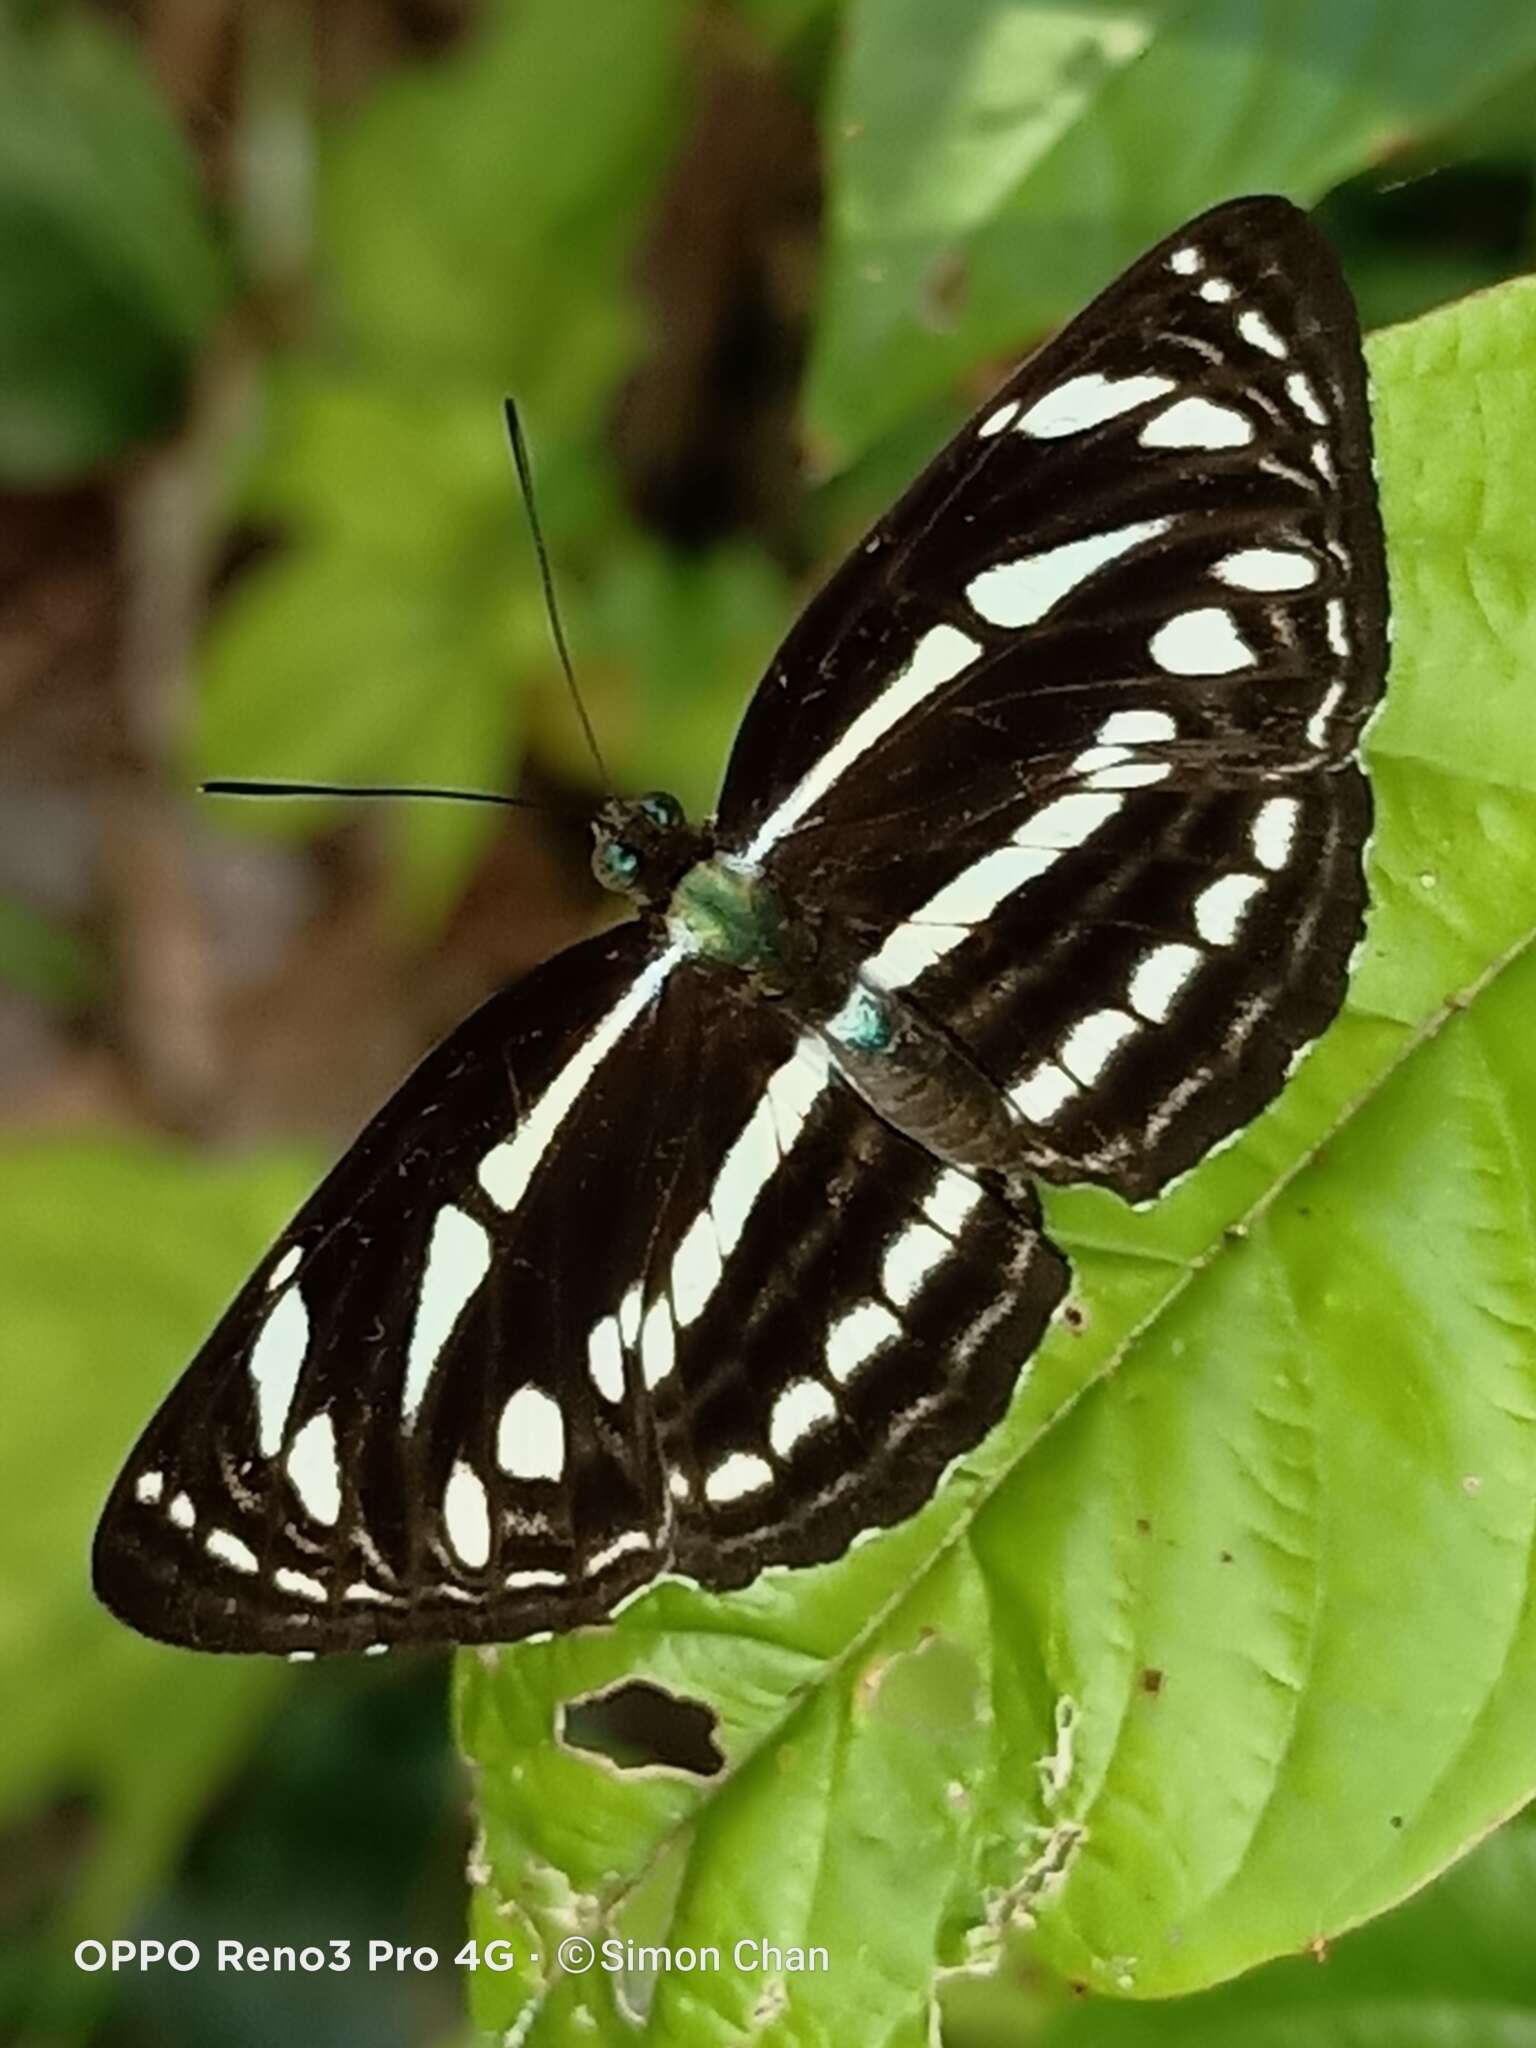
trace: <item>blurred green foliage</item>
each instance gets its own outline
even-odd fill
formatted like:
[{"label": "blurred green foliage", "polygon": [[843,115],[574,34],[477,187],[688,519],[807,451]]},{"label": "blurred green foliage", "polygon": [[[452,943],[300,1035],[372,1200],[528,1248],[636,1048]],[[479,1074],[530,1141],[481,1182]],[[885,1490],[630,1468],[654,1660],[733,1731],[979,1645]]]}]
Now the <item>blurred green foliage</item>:
[{"label": "blurred green foliage", "polygon": [[[652,1934],[722,1925],[805,1875],[786,1850],[838,1837],[833,1894],[848,1942],[890,1939],[838,2005],[761,2038],[922,2042],[921,1988],[1017,1871],[1063,1691],[1095,1699],[1076,1756],[1095,1797],[1081,1877],[993,1985],[955,1984],[947,2040],[1481,2041],[1478,1983],[1528,2027],[1529,1833],[1505,1833],[1420,1900],[1340,1946],[1330,1966],[1281,1962],[1223,1990],[1140,2011],[1067,2004],[1062,1977],[1169,1992],[1300,1944],[1319,1859],[1329,1928],[1377,1911],[1451,1857],[1536,1782],[1525,1721],[1530,1249],[1512,1192],[1535,1121],[1524,962],[1383,1086],[1414,1030],[1530,936],[1532,816],[1529,303],[1517,293],[1378,345],[1395,573],[1407,623],[1393,710],[1376,735],[1378,913],[1351,1016],[1261,1129],[1149,1217],[1069,1194],[1056,1209],[1095,1311],[1090,1333],[1043,1356],[1012,1419],[933,1512],[834,1571],[716,1608],[671,1590],[620,1626],[460,1673],[462,1733],[489,1765],[483,1932],[558,1922],[591,1889],[649,1871],[627,1911]],[[618,781],[709,799],[735,714],[795,605],[795,554],[829,561],[883,505],[1007,360],[1187,212],[1245,188],[1319,199],[1371,321],[1404,318],[1529,264],[1536,139],[1536,18],[1523,0],[1225,0],[1047,9],[1019,0],[486,1],[465,39],[431,61],[384,70],[357,106],[315,114],[306,88],[283,118],[317,122],[318,194],[304,318],[248,319],[265,266],[237,189],[211,202],[141,50],[84,5],[17,6],[0,19],[0,477],[28,489],[132,464],[179,422],[232,322],[259,357],[260,410],[221,520],[250,556],[218,591],[180,765],[204,772],[511,784],[525,761],[578,786],[591,778],[555,667],[499,426],[504,392],[523,405],[583,684]],[[186,1658],[130,1639],[89,1605],[84,1564],[96,1503],[137,1426],[311,1174],[288,1152],[237,1162],[108,1134],[7,1146],[0,1162],[0,1370],[9,1393],[0,1512],[0,1815],[28,1875],[18,1911],[34,1945],[0,1976],[0,2025],[30,2000],[35,2038],[84,2039],[115,1993],[60,1961],[60,1941],[132,1922],[205,1934],[248,1893],[273,1927],[320,1850],[298,1820],[289,1852],[261,1832],[339,1782],[338,1831],[384,1794],[390,1764],[329,1692],[275,1720],[287,1674]],[[642,259],[694,121],[720,25],[816,117],[825,169],[821,289],[803,405],[812,464],[798,550],[750,529],[680,555],[633,513],[610,429],[628,378],[657,337]],[[554,1701],[635,1667],[719,1702],[735,1773],[708,1803],[686,1782],[621,1779],[548,1742]],[[247,1982],[194,2009],[169,1988],[135,1993],[131,2038],[388,2037],[408,2022]],[[1305,1636],[1306,1565],[1279,1524],[1243,1573],[1201,1567],[1255,1472],[1283,1521],[1290,1432],[1324,1446],[1331,1601]],[[415,806],[392,820],[397,898],[424,936],[456,901],[486,842],[483,816]],[[9,901],[0,907],[0,976],[54,1011],[107,1013],[98,946]],[[1083,1391],[1231,1219],[1305,1161],[1290,1197],[1147,1338],[1131,1371]],[[1268,1844],[1222,1897],[1223,1801],[1275,1796]],[[1217,1654],[1272,1630],[1271,1661],[1294,1666],[1294,1723]],[[341,1876],[303,1903],[319,1935],[404,1911]],[[892,1663],[887,1705],[848,1747],[849,1643]],[[696,1984],[661,1989],[649,2039],[720,2038]],[[324,829],[323,813],[275,806],[220,829],[294,837]],[[435,1768],[405,1737],[407,1807],[380,1806],[402,1844]],[[1152,1954],[1153,1901],[1190,1894],[1183,1952]],[[1156,1553],[1116,1547],[1128,1503],[1155,1496]],[[505,2026],[534,1982],[479,1980],[481,2014]],[[1355,1091],[1381,1092],[1326,1161],[1316,1141]],[[982,1485],[999,1488],[949,1568],[932,1567],[937,1534],[969,1525]],[[1345,1300],[1320,1287],[1319,1239],[1360,1278]],[[235,1815],[209,1805],[267,1732]],[[162,1889],[203,1815],[203,1836],[175,1891]],[[566,1986],[539,2022],[549,2040],[575,2000]],[[1136,1683],[1150,1664],[1172,1674],[1154,1702]],[[967,1709],[1001,1687],[995,1730]],[[878,1642],[859,1617],[894,1598]]]},{"label": "blurred green foliage", "polygon": [[157,98],[146,68],[133,46],[89,15],[72,10],[46,16],[24,31],[20,20],[0,15],[0,401],[0,474],[21,481],[47,481],[86,469],[174,422],[196,354],[226,299],[228,272],[177,123]]}]

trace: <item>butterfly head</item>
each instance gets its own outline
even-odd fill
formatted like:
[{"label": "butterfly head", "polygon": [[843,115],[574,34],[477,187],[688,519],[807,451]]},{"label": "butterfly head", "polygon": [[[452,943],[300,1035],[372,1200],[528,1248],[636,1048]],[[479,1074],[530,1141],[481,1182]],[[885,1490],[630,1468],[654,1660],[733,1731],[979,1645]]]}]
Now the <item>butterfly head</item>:
[{"label": "butterfly head", "polygon": [[664,905],[684,872],[708,854],[707,835],[690,826],[678,800],[666,792],[653,792],[635,799],[613,799],[604,804],[593,821],[594,847],[592,861],[595,876],[605,888],[628,897],[645,908]]}]

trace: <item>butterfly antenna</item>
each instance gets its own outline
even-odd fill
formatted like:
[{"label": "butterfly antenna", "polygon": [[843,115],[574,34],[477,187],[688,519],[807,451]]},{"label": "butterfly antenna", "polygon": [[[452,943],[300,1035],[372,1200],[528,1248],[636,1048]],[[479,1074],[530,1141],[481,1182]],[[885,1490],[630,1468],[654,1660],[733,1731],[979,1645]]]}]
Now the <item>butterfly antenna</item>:
[{"label": "butterfly antenna", "polygon": [[515,400],[508,396],[503,404],[510,445],[534,547],[547,617],[566,683],[588,746],[605,792],[611,792],[612,786],[588,712],[578,689],[558,607],[550,563],[537,508],[530,456]]},{"label": "butterfly antenna", "polygon": [[236,797],[425,798],[489,804],[503,807],[541,810],[548,807],[532,800],[494,792],[430,786],[360,785],[275,780],[218,778],[201,782],[198,787],[204,795]]}]

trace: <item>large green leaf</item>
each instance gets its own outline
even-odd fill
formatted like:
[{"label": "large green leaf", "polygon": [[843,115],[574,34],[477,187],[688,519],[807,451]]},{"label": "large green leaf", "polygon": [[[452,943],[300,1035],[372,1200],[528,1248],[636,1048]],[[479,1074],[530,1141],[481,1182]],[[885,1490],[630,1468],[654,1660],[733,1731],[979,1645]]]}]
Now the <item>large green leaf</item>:
[{"label": "large green leaf", "polygon": [[43,481],[78,472],[134,439],[163,429],[174,416],[193,347],[219,311],[225,282],[188,151],[133,47],[89,17],[69,11],[25,32],[16,21],[0,21],[0,474],[20,482]]},{"label": "large green leaf", "polygon": [[[1527,1820],[1502,1830],[1424,1894],[1327,1952],[1277,1962],[1238,1984],[1178,2002],[1111,2006],[1078,2000],[1036,2036],[1040,2048],[1229,2048],[1240,2041],[1242,2048],[1527,2048],[1536,2038],[1536,1956],[1529,1939],[1531,1902],[1536,1893],[1536,1828]],[[1012,2028],[994,2038],[1011,2045],[1018,2038]]]},{"label": "large green leaf", "polygon": [[[1082,1317],[1052,1332],[1005,1420],[920,1517],[822,1570],[773,1575],[728,1601],[664,1586],[607,1629],[460,1659],[460,1737],[479,1767],[486,1868],[476,1925],[519,1946],[518,1971],[475,1978],[484,2022],[527,2021],[529,2042],[636,2038],[616,1999],[653,1997],[650,2038],[671,2042],[922,2043],[937,1973],[989,1954],[1005,1924],[1030,1924],[1036,1954],[1099,1993],[1151,1997],[1197,1988],[1378,1913],[1459,1853],[1536,1787],[1536,1610],[1529,1580],[1536,1470],[1536,1073],[1527,1024],[1536,986],[1536,732],[1530,469],[1536,445],[1536,286],[1522,283],[1378,337],[1371,346],[1398,627],[1390,701],[1369,742],[1379,819],[1369,861],[1375,910],[1346,1011],[1273,1108],[1236,1144],[1143,1213],[1086,1190],[1050,1198],[1049,1222],[1073,1255]],[[727,1766],[714,1780],[620,1771],[551,1740],[561,1705],[634,1673],[710,1703]],[[664,1975],[638,1986],[555,1966],[557,1941],[620,1924],[728,1951],[741,1936],[827,1946],[831,1969],[797,1977],[765,1967]]]},{"label": "large green leaf", "polygon": [[1536,14],[1520,0],[1471,0],[1452,11],[1434,0],[1127,0],[1127,5],[1038,6],[1032,0],[853,0],[830,134],[829,248],[809,400],[812,423],[829,460],[861,448],[990,352],[1005,354],[1061,319],[1160,235],[1203,207],[1242,191],[1283,191],[1304,204],[1387,151],[1440,126],[1536,58]]},{"label": "large green leaf", "polygon": [[0,1817],[11,1826],[63,1799],[85,1799],[91,1816],[90,1861],[67,1911],[71,1934],[109,1935],[155,1876],[274,1702],[287,1674],[271,1662],[193,1658],[135,1637],[95,1605],[89,1590],[87,1540],[106,1490],[139,1429],[299,1190],[304,1170],[293,1159],[218,1166],[148,1145],[9,1144],[0,1163],[0,1382],[5,1386],[6,1424],[0,1438]]}]

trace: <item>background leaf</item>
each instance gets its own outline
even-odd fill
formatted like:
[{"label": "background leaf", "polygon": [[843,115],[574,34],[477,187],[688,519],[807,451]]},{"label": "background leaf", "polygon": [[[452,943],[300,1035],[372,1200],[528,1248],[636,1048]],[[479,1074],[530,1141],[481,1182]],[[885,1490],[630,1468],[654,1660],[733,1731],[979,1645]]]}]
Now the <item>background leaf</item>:
[{"label": "background leaf", "polygon": [[1346,9],[1315,0],[1198,0],[1179,6],[1039,8],[1024,0],[965,0],[940,12],[916,0],[853,0],[833,117],[829,249],[808,397],[811,425],[827,461],[843,461],[990,352],[1012,351],[1089,297],[1144,248],[1200,209],[1234,193],[1281,191],[1304,205],[1355,169],[1432,132],[1536,59],[1536,18],[1505,0],[1476,0],[1453,16],[1430,0],[1362,0]]},{"label": "background leaf", "polygon": [[70,11],[25,32],[16,21],[0,24],[0,278],[0,475],[29,483],[70,475],[171,423],[181,400],[193,350],[221,309],[226,281],[185,147],[135,51],[96,20]]},{"label": "background leaf", "polygon": [[86,1808],[83,1869],[56,1929],[60,1945],[115,1929],[272,1708],[289,1674],[261,1660],[191,1660],[121,1629],[90,1597],[88,1538],[126,1444],[166,1387],[168,1362],[190,1354],[219,1306],[265,1243],[313,1167],[292,1157],[223,1168],[145,1144],[10,1144],[0,1182],[0,1376],[7,1388],[7,1424],[0,1447],[0,1721],[7,1731],[0,1771],[0,1822],[17,1831],[47,1818],[32,1806],[40,1786]]},{"label": "background leaf", "polygon": [[1246,2048],[1386,2048],[1520,2048],[1536,2031],[1536,1977],[1528,1935],[1530,1902],[1536,1883],[1536,1832],[1528,1821],[1503,1829],[1431,1888],[1385,1919],[1323,1952],[1278,1963],[1233,1986],[1181,2002],[1115,2007],[1079,2005],[1060,2013],[1041,2035],[1042,2048],[1222,2048],[1239,2039]]}]

